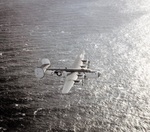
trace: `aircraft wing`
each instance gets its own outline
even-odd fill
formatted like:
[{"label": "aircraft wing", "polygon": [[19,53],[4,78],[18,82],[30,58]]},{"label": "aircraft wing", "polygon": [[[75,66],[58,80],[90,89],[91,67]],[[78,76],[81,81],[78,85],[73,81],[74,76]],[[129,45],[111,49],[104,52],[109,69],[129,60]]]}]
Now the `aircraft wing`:
[{"label": "aircraft wing", "polygon": [[[78,72],[71,72],[73,73],[69,73],[66,78],[65,81],[62,91],[62,93],[68,93],[73,86],[74,85],[74,81],[78,79]],[[81,54],[76,57],[76,59],[71,68],[73,68],[77,69],[81,68],[82,64],[83,64],[82,60],[84,59],[84,54],[85,56],[84,50]]]},{"label": "aircraft wing", "polygon": [[77,80],[78,77],[77,76],[78,73],[76,72],[72,72],[74,73],[70,73],[70,75],[67,75],[64,85],[62,91],[62,93],[68,93],[73,86],[74,84],[74,80]]},{"label": "aircraft wing", "polygon": [[82,60],[84,60],[85,53],[84,50],[81,54],[76,57],[76,59],[73,64],[71,68],[79,69],[78,68],[80,69],[83,64]]}]

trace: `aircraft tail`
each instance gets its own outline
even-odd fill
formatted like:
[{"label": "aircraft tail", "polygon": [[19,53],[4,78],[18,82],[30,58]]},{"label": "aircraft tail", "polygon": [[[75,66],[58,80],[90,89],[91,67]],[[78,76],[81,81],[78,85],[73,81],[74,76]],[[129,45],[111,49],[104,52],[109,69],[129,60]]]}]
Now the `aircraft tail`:
[{"label": "aircraft tail", "polygon": [[35,71],[35,76],[40,79],[44,77],[44,74],[48,68],[49,68],[51,64],[49,60],[50,59],[44,58],[41,60],[42,65],[41,66],[36,68]]}]

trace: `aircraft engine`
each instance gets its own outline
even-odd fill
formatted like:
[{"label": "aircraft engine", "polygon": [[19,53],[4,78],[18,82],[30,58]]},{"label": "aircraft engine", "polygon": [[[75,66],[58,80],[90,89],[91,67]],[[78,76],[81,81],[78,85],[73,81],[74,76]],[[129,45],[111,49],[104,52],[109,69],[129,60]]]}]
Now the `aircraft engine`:
[{"label": "aircraft engine", "polygon": [[78,79],[84,79],[85,77],[85,75],[83,74],[78,74]]},{"label": "aircraft engine", "polygon": [[87,64],[88,60],[82,60],[83,64]]},{"label": "aircraft engine", "polygon": [[81,68],[89,68],[90,64],[90,61],[88,60],[82,60],[83,64]]},{"label": "aircraft engine", "polygon": [[82,80],[77,79],[79,80],[74,80],[74,84],[77,85],[82,83]]},{"label": "aircraft engine", "polygon": [[39,67],[35,69],[35,75],[38,79],[39,77],[39,79],[44,77],[44,74],[50,65],[50,63],[49,59],[45,58],[44,57],[41,61],[42,65]]},{"label": "aircraft engine", "polygon": [[93,72],[91,73],[85,73],[85,78],[96,78],[100,77],[100,73],[98,72]]},{"label": "aircraft engine", "polygon": [[84,69],[85,68],[87,68],[87,65],[81,65],[83,66],[79,66]]}]

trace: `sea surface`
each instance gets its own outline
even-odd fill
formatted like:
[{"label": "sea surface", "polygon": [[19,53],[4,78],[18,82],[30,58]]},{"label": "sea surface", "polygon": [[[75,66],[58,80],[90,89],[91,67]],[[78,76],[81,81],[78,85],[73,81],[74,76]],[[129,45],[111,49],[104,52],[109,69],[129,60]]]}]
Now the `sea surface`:
[{"label": "sea surface", "polygon": [[[0,131],[3,132],[7,131],[12,132],[150,132],[150,0],[142,0],[90,0],[0,0]],[[71,90],[69,94],[65,95],[61,94],[62,86],[63,88],[64,78],[46,75],[43,79],[39,80],[34,76],[34,69],[39,66],[42,58],[49,58],[53,67],[60,68],[71,67],[76,55],[78,55],[82,50],[86,50],[86,57],[91,61],[90,68],[101,71],[101,77],[97,79],[89,79],[84,81],[84,86],[80,85],[75,85]]]}]

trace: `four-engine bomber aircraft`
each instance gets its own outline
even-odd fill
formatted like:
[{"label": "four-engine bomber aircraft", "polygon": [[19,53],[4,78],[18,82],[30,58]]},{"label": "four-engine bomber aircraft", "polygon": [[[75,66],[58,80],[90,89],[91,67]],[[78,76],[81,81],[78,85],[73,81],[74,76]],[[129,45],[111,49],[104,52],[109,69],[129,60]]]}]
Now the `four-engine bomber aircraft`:
[{"label": "four-engine bomber aircraft", "polygon": [[98,78],[100,76],[100,72],[89,69],[89,65],[90,61],[84,59],[85,54],[84,50],[81,54],[76,57],[76,59],[71,68],[58,69],[52,68],[48,68],[50,67],[50,63],[49,59],[46,58],[42,59],[42,65],[39,67],[35,69],[35,76],[40,79],[44,77],[44,74],[49,74],[51,75],[56,74],[58,76],[64,76],[66,77],[64,85],[62,91],[62,93],[68,93],[73,86],[73,85],[78,83],[86,78]]}]

